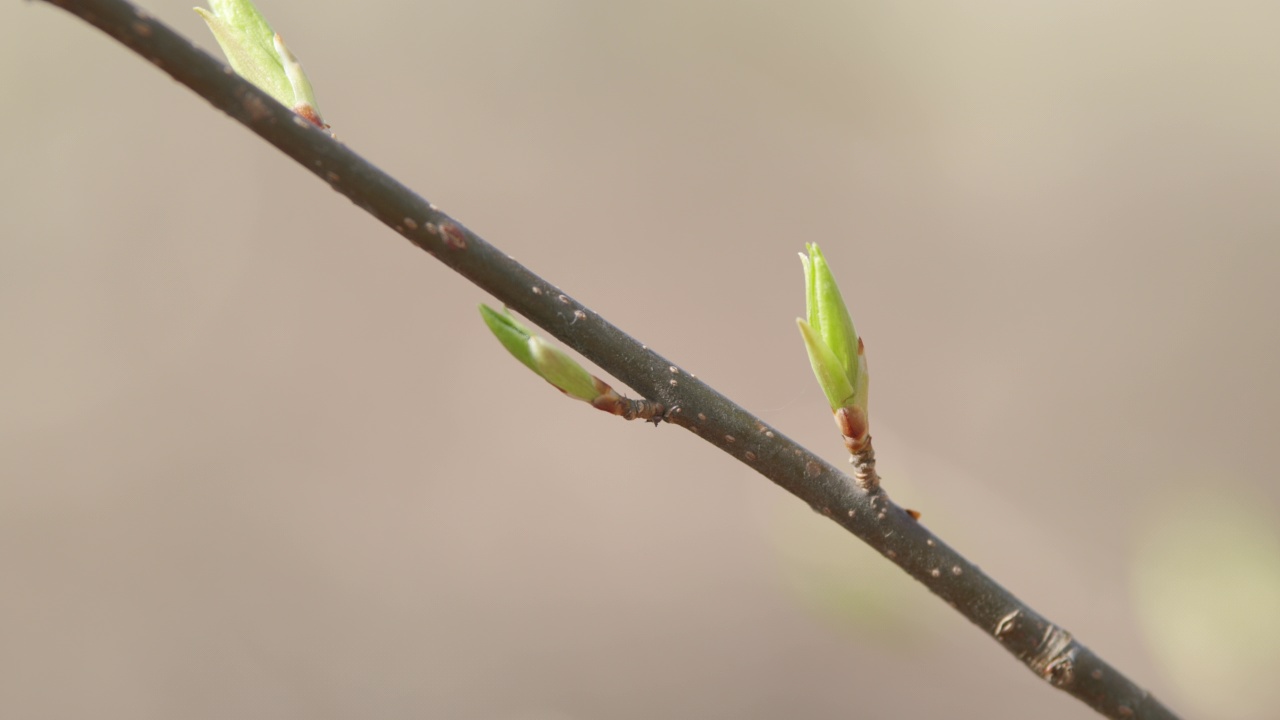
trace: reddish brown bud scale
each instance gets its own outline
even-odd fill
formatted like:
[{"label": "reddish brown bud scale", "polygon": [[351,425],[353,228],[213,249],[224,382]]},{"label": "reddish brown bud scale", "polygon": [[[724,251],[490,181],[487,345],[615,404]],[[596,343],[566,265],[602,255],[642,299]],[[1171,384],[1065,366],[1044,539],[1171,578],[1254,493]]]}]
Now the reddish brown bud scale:
[{"label": "reddish brown bud scale", "polygon": [[851,453],[858,453],[864,450],[869,440],[869,425],[866,415],[858,409],[845,407],[834,412],[834,418],[839,431],[845,440],[845,444]]},{"label": "reddish brown bud scale", "polygon": [[296,113],[321,129],[327,130],[331,127],[323,122],[315,108],[309,105],[298,105],[293,108]]},{"label": "reddish brown bud scale", "polygon": [[593,377],[594,383],[598,396],[591,401],[591,405],[596,408],[611,414],[623,415],[626,399],[617,394],[611,387],[598,378]]}]

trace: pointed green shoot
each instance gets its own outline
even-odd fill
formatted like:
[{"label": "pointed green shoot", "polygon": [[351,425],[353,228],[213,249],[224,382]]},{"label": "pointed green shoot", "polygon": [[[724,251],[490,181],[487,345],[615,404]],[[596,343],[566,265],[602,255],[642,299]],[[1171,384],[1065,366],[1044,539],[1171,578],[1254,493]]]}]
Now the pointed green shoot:
[{"label": "pointed green shoot", "polygon": [[807,244],[808,255],[801,255],[805,278],[807,320],[797,320],[814,373],[833,411],[847,408],[860,410],[864,417],[867,411],[868,377],[865,358],[860,341],[834,278],[817,244]]},{"label": "pointed green shoot", "polygon": [[601,393],[595,378],[564,352],[551,345],[520,323],[505,309],[500,312],[482,304],[480,310],[485,323],[506,349],[517,359],[545,380],[566,394],[589,403],[596,399]]},{"label": "pointed green shoot", "polygon": [[280,102],[320,125],[314,93],[299,63],[250,0],[209,0],[211,10],[193,8],[207,23],[234,71]]},{"label": "pointed green shoot", "polygon": [[833,411],[842,407],[855,393],[854,387],[840,365],[839,360],[823,339],[819,336],[818,331],[805,321],[797,318],[797,322],[815,375]]}]

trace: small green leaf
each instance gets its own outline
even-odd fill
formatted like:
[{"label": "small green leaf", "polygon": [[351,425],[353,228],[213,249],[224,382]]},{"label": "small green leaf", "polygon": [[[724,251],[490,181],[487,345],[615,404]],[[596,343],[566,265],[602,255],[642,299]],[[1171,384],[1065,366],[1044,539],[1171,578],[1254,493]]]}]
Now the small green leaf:
[{"label": "small green leaf", "polygon": [[494,310],[486,305],[482,304],[480,310],[482,317],[489,328],[506,349],[517,359],[536,373],[538,372],[529,343],[532,335],[528,328],[519,323],[507,311],[499,312]]},{"label": "small green leaf", "polygon": [[798,321],[815,374],[834,411],[843,408],[857,408],[865,415],[867,408],[868,375],[861,343],[833,275],[818,245],[807,244],[808,255],[800,255],[805,274],[806,312],[807,321]]},{"label": "small green leaf", "polygon": [[234,71],[280,102],[321,125],[313,90],[301,66],[250,0],[210,0],[210,10],[193,8],[205,20]]},{"label": "small green leaf", "polygon": [[313,89],[300,63],[284,43],[283,38],[276,33],[273,37],[273,47],[281,61],[282,66],[291,88],[294,99],[293,106],[296,110],[301,103],[313,109],[316,108],[316,104]]},{"label": "small green leaf", "polygon": [[507,350],[535,373],[566,394],[589,403],[593,402],[602,392],[597,380],[572,358],[559,349],[551,345],[514,319],[507,310],[498,312],[482,304],[479,309],[486,324]]},{"label": "small green leaf", "polygon": [[561,350],[549,344],[537,335],[531,337],[530,345],[537,368],[536,372],[551,384],[567,394],[590,403],[600,394],[597,388],[595,378],[574,360]]},{"label": "small green leaf", "polygon": [[804,320],[797,319],[797,324],[801,332],[814,374],[827,398],[832,410],[840,409],[854,394],[854,388],[835,354],[812,326]]}]

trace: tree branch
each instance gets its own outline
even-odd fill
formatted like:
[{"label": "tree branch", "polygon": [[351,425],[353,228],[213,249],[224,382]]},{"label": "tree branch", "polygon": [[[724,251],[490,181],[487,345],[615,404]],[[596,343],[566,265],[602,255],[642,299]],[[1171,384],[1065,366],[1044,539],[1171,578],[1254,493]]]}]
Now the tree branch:
[{"label": "tree branch", "polygon": [[122,43],[284,152],[386,225],[648,398],[671,409],[666,419],[689,430],[781,486],[879,551],[992,637],[1039,676],[1110,718],[1171,719],[1175,714],[1071,636],[1026,605],[928,531],[881,490],[863,491],[852,479],[629,336],[568,295],[519,264],[321,130],[278,103],[141,10],[122,0],[45,0],[84,19]]}]

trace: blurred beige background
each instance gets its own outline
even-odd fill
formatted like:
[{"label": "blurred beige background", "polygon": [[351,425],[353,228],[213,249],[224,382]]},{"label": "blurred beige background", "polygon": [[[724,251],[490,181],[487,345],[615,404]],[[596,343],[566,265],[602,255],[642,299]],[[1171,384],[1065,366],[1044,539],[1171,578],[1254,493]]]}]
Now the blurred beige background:
[{"label": "blurred beige background", "polygon": [[[486,297],[187,91],[81,22],[42,3],[0,3],[0,476],[0,714],[15,718],[442,718],[532,720],[604,718],[1091,717],[1089,709],[1038,681],[983,633],[761,477],[676,428],[629,425],[566,401],[503,354],[474,311]],[[803,311],[799,249],[819,240],[843,284],[870,353],[873,423],[887,489],[975,562],[1181,711],[1206,707],[1147,640],[1131,583],[1142,525],[1166,498],[1192,491],[1206,505],[1249,504],[1273,522],[1280,355],[1280,50],[1275,3],[470,1],[336,3],[263,0],[262,9],[307,66],[326,117],[342,139],[518,259],[801,442],[843,459],[792,321]],[[215,45],[188,1],[151,0],[147,8],[207,49]],[[1278,707],[1261,695],[1219,717],[1273,717]]]}]

